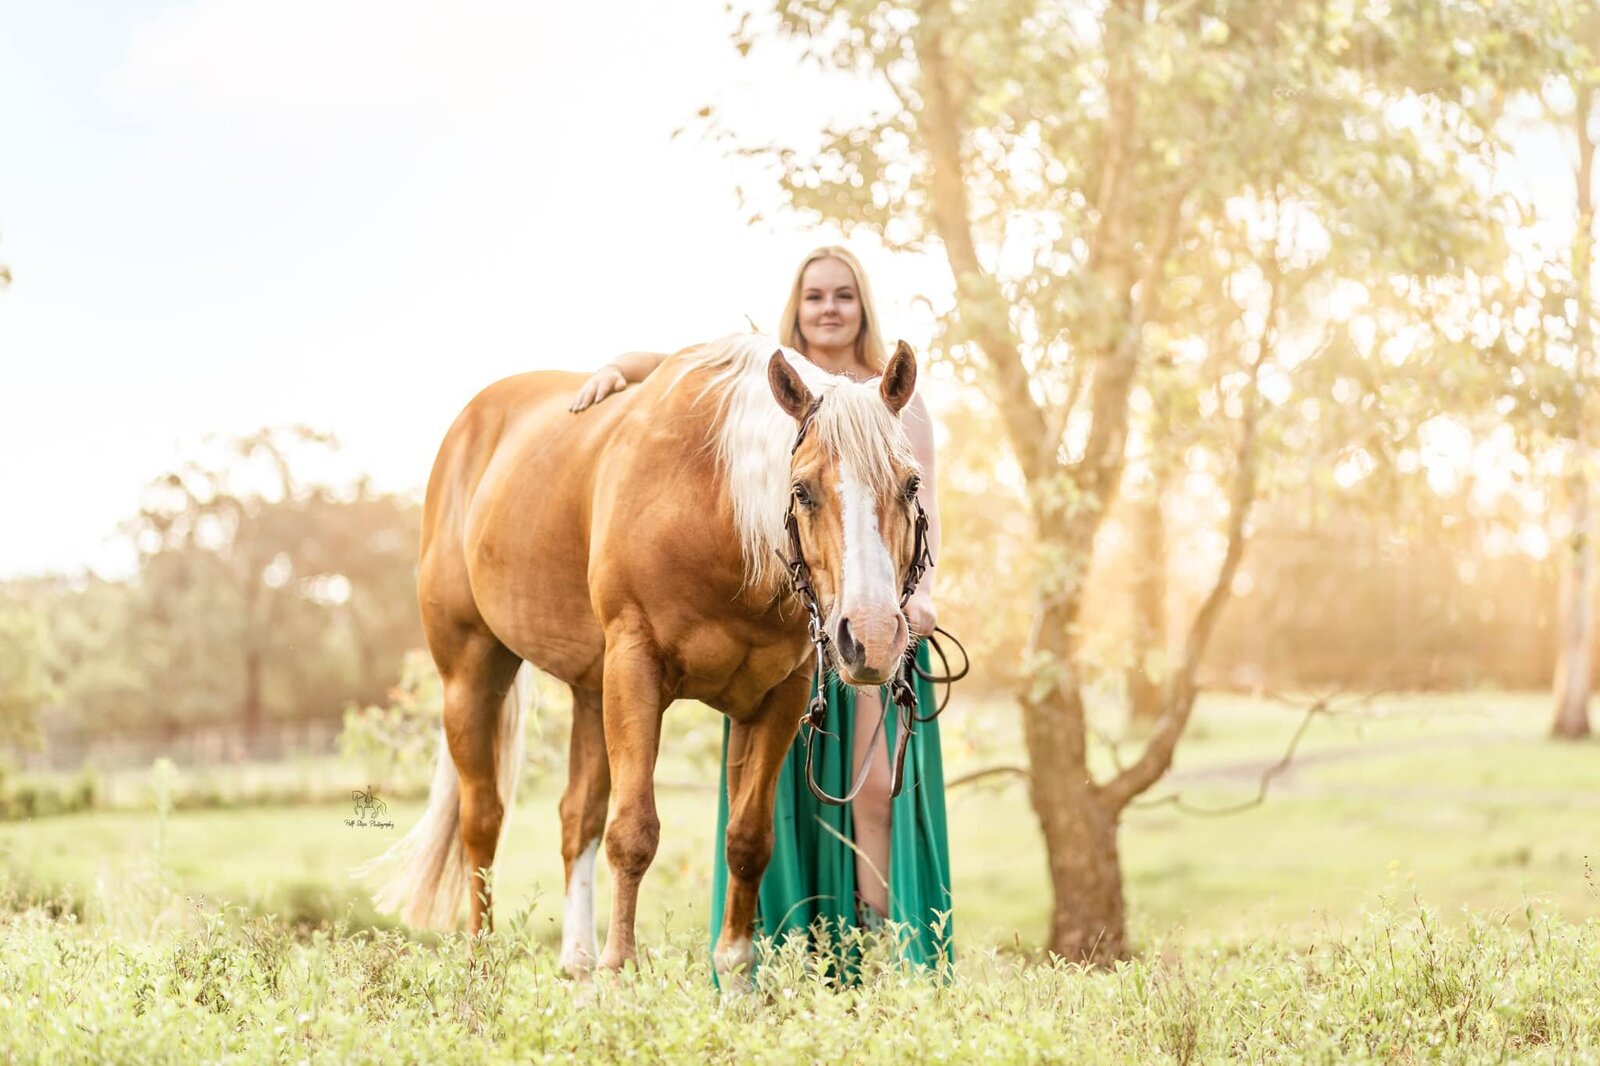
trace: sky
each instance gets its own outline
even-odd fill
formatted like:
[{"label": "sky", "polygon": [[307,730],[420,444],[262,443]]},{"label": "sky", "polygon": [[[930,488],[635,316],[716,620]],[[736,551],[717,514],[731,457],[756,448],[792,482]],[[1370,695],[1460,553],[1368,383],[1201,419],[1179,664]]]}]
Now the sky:
[{"label": "sky", "polygon": [[[777,209],[772,186],[694,131],[673,138],[707,104],[748,142],[806,143],[820,128],[888,105],[880,88],[803,63],[792,45],[769,39],[742,60],[728,38],[735,22],[721,0],[624,0],[564,5],[527,0],[121,0],[87,5],[0,0],[0,258],[15,278],[0,294],[0,578],[91,568],[109,577],[130,575],[135,561],[117,526],[136,512],[145,485],[214,438],[295,423],[334,433],[343,446],[331,477],[369,474],[380,489],[419,492],[442,434],[470,395],[496,378],[532,368],[593,369],[625,349],[671,350],[757,323],[771,330],[796,264],[807,249],[842,237]],[[937,309],[950,304],[949,270],[935,258],[895,255],[856,239],[890,335],[925,351]],[[1536,129],[1523,135],[1504,175],[1559,233],[1570,229],[1570,161],[1560,140]],[[1446,465],[1478,462],[1464,450]]]},{"label": "sky", "polygon": [[[243,434],[265,425],[305,423],[338,436],[345,473],[367,472],[382,489],[420,487],[445,429],[471,395],[496,378],[533,368],[593,369],[625,349],[668,350],[775,319],[799,257],[840,235],[793,216],[748,226],[765,193],[741,205],[736,164],[694,132],[672,138],[706,104],[752,140],[803,140],[832,119],[866,113],[880,102],[872,87],[804,65],[791,47],[771,43],[740,59],[722,0],[550,4],[512,0],[425,3],[396,0],[206,0],[76,5],[0,0],[0,257],[15,279],[0,295],[0,578],[88,568],[125,577],[134,561],[116,526],[137,511],[142,487],[215,434]],[[923,348],[933,325],[924,300],[948,301],[949,276],[941,265],[852,241],[871,277],[890,333]]]}]

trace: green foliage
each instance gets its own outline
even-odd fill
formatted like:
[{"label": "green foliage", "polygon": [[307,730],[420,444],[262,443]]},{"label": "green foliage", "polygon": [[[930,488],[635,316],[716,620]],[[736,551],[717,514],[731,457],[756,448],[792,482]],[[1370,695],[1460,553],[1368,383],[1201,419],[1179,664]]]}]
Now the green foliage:
[{"label": "green foliage", "polygon": [[178,913],[175,927],[108,939],[104,931],[42,908],[11,909],[0,920],[0,956],[8,989],[0,1004],[8,1047],[18,1060],[207,1061],[228,1057],[319,1062],[485,1062],[582,1059],[723,1062],[998,1060],[1112,1062],[1247,1060],[1333,1061],[1586,1059],[1600,1052],[1600,927],[1533,916],[1530,921],[1476,919],[1446,928],[1421,904],[1383,907],[1356,929],[1301,947],[1265,939],[1235,950],[1175,949],[1099,972],[975,952],[945,979],[904,970],[883,957],[864,967],[861,983],[845,986],[790,945],[766,956],[754,993],[725,1002],[711,985],[702,938],[681,934],[651,953],[639,971],[581,986],[558,976],[553,952],[534,941],[535,910],[514,917],[472,949],[455,937],[432,949],[393,933],[353,932],[339,925],[307,928],[203,904]]},{"label": "green foliage", "polygon": [[[1032,563],[1033,538],[1025,501],[1013,469],[1004,483],[997,483],[995,455],[957,443],[941,451],[938,470],[942,530],[938,574],[938,606],[941,625],[960,636],[970,656],[974,671],[958,688],[968,704],[976,689],[998,689],[1009,680],[1016,650],[1027,642],[1028,605],[1036,577]],[[994,416],[980,398],[964,390],[940,412],[940,422],[952,442],[996,439],[1000,435]]]},{"label": "green foliage", "polygon": [[38,736],[37,717],[40,710],[58,695],[49,677],[45,664],[50,652],[50,645],[41,619],[36,611],[27,605],[0,598],[0,744],[17,743],[36,743]]},{"label": "green foliage", "polygon": [[0,770],[0,821],[18,821],[86,811],[97,808],[102,798],[102,780],[93,767],[85,767],[73,774],[35,775],[13,774]]},{"label": "green foliage", "polygon": [[[68,748],[125,734],[143,738],[169,736],[200,725],[238,725],[240,738],[279,719],[336,718],[344,703],[376,699],[397,675],[404,652],[421,642],[413,579],[420,510],[408,497],[375,492],[364,479],[344,486],[307,478],[300,471],[332,454],[332,440],[306,430],[269,430],[220,444],[155,481],[125,531],[140,551],[140,573],[130,582],[50,577],[8,583],[0,613],[0,723],[12,721],[13,704],[51,702],[46,731]],[[13,739],[0,727],[0,744]]]},{"label": "green foliage", "polygon": [[[339,742],[340,756],[364,769],[368,781],[381,787],[387,795],[423,795],[431,782],[438,753],[443,716],[442,684],[430,655],[416,649],[406,655],[399,683],[390,691],[387,705],[347,706]],[[533,669],[533,690],[525,723],[525,768],[539,779],[565,774],[572,705],[570,688],[548,675]],[[721,716],[698,704],[694,710],[673,715],[668,741],[675,763],[702,781],[715,780],[720,764]]]},{"label": "green foliage", "polygon": [[425,793],[439,754],[443,706],[442,683],[431,658],[425,651],[413,650],[404,657],[400,682],[390,691],[387,705],[347,706],[338,745],[341,756],[364,767],[368,781],[383,790],[385,795],[395,792]]},{"label": "green foliage", "polygon": [[[224,764],[220,766],[181,768],[163,756],[147,769],[102,770],[91,763],[67,772],[36,771],[10,772],[0,768],[0,821],[21,821],[87,811],[127,812],[152,809],[172,811],[237,810],[267,807],[285,807],[347,801],[353,788],[363,787],[372,780],[352,770],[351,766],[326,757],[281,763]],[[388,797],[406,794],[403,788],[385,792]]]},{"label": "green foliage", "polygon": [[[1519,906],[1525,893],[1572,920],[1600,916],[1600,899],[1585,886],[1582,865],[1593,819],[1591,750],[1541,743],[1542,699],[1537,693],[1390,697],[1312,722],[1291,774],[1274,781],[1266,804],[1230,818],[1196,817],[1164,804],[1136,806],[1125,814],[1121,849],[1137,944],[1181,936],[1192,943],[1320,936],[1319,923],[1354,925],[1380,892],[1405,896],[1413,883],[1447,915]],[[377,790],[390,805],[391,829],[350,827],[350,792],[372,783],[360,767],[321,759],[315,763],[176,770],[167,786],[173,810],[163,829],[152,809],[155,781],[150,769],[103,772],[99,792],[107,808],[75,817],[0,824],[0,854],[39,885],[69,890],[88,918],[102,914],[95,883],[122,884],[161,835],[169,882],[184,895],[232,899],[268,914],[336,917],[368,887],[350,879],[351,868],[384,850],[418,818],[423,801]],[[1021,777],[998,775],[952,789],[948,796],[958,956],[1001,943],[1035,948],[1044,934],[1047,899],[1029,883],[1045,862],[1037,832],[1019,813],[1028,803]],[[657,943],[666,929],[703,928],[714,847],[716,764],[676,738],[721,735],[721,717],[702,707],[678,707],[669,713],[658,777],[662,840],[639,919],[644,944]],[[1302,713],[1267,700],[1203,695],[1169,789],[1195,808],[1232,807],[1255,796],[1261,769],[1279,759]],[[557,806],[566,775],[559,769],[525,773],[511,835],[497,858],[497,886],[508,913],[539,900],[541,938],[558,940],[557,910],[544,907],[564,883]],[[1008,702],[962,699],[941,720],[948,780],[1023,758],[1016,716]],[[1122,726],[1119,702],[1092,692],[1090,769],[1103,774],[1115,763],[1107,744]],[[1135,735],[1117,745],[1124,764],[1137,751]],[[363,922],[377,922],[369,908],[357,908]]]},{"label": "green foliage", "polygon": [[[1584,863],[1593,752],[1538,743],[1540,696],[1400,697],[1314,723],[1293,778],[1276,783],[1268,804],[1233,818],[1196,818],[1163,805],[1129,810],[1123,848],[1141,955],[1104,973],[1038,963],[1044,901],[1028,882],[1042,861],[1037,835],[1016,815],[1024,793],[1012,777],[950,793],[958,966],[944,984],[894,967],[883,945],[866,945],[865,983],[842,991],[816,959],[786,948],[764,959],[757,995],[724,1007],[709,986],[704,929],[714,792],[662,790],[662,845],[639,920],[645,970],[589,989],[554,974],[559,925],[558,774],[532,774],[496,869],[502,924],[471,968],[463,941],[400,934],[370,911],[348,871],[404,831],[420,804],[397,803],[392,833],[346,827],[348,803],[266,810],[184,811],[185,771],[168,775],[169,815],[149,812],[158,790],[141,786],[145,813],[98,813],[0,826],[0,849],[25,880],[0,910],[0,1016],[19,1058],[134,1057],[165,1040],[173,1060],[292,1053],[299,1059],[621,1057],[645,1047],[657,1058],[794,1060],[861,1057],[1080,1061],[1234,1060],[1583,1060],[1596,1054],[1600,895]],[[1265,700],[1207,699],[1173,786],[1197,807],[1226,806],[1254,791],[1253,767],[1275,759],[1298,716]],[[1018,752],[1014,719],[996,707],[961,707],[944,735],[951,776]],[[662,777],[686,776],[680,751],[665,748]],[[999,750],[969,751],[960,725]],[[1114,722],[1114,708],[1095,709],[1096,724]],[[317,775],[337,784],[350,768]]]},{"label": "green foliage", "polygon": [[106,581],[90,575],[78,581],[56,576],[12,583],[9,591],[39,612],[52,639],[41,661],[60,695],[49,715],[49,724],[55,729],[123,728],[146,719],[143,710],[153,702],[148,687],[155,649],[141,637],[139,590],[127,583]]},{"label": "green foliage", "polygon": [[141,551],[140,612],[144,637],[153,647],[151,687],[183,702],[166,710],[168,720],[187,722],[233,718],[248,732],[287,712],[320,707],[332,712],[344,698],[376,694],[392,675],[404,650],[418,642],[413,573],[419,515],[413,502],[373,492],[364,480],[347,489],[303,480],[297,471],[306,456],[333,448],[331,439],[299,426],[288,430],[268,430],[227,442],[219,459],[187,463],[155,481],[128,532]]},{"label": "green foliage", "polygon": [[[1082,600],[1106,543],[1093,535],[1113,515],[1120,481],[1172,483],[1186,495],[1189,530],[1226,528],[1231,484],[1247,476],[1268,507],[1310,522],[1358,468],[1372,497],[1391,507],[1396,491],[1423,492],[1418,436],[1437,414],[1484,409],[1490,378],[1474,316],[1510,317],[1507,231],[1523,225],[1522,208],[1489,179],[1506,158],[1505,96],[1539,84],[1560,42],[1540,3],[1443,5],[1111,4],[1083,12],[1029,0],[918,4],[781,0],[742,17],[734,36],[740,52],[759,60],[765,40],[780,36],[823,67],[860,80],[876,107],[789,144],[750,144],[709,117],[706,124],[738,154],[768,166],[789,209],[894,247],[942,251],[960,277],[932,354],[961,380],[983,386],[999,417],[987,428],[963,414],[944,451],[946,468],[995,469],[994,438],[1007,435],[1023,475],[1019,493],[991,493],[989,517],[962,525],[963,552],[1015,594],[978,601],[1044,606]],[[1142,656],[1088,626],[1074,637],[1081,681]],[[1014,526],[1057,515],[1067,535],[1015,536]],[[1124,387],[1111,382],[1108,365],[1129,351],[1135,366]],[[1005,618],[1005,633],[1027,635],[1027,618]],[[1015,655],[998,673],[1028,673]],[[941,156],[940,137],[953,141],[954,160]]]},{"label": "green foliage", "polygon": [[[343,758],[364,768],[369,782],[381,787],[386,795],[426,794],[439,755],[443,712],[443,686],[431,657],[425,651],[413,650],[405,656],[399,683],[390,692],[388,705],[347,706],[338,748]],[[525,766],[540,775],[564,771],[571,710],[571,690],[550,676],[534,671],[529,711],[525,719]]]}]

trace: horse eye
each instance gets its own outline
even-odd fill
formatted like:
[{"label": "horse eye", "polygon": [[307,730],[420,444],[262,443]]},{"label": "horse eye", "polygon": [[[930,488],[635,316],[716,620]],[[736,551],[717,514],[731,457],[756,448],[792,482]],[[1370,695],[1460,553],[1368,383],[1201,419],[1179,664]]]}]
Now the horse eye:
[{"label": "horse eye", "polygon": [[916,500],[920,487],[920,478],[916,477],[912,477],[907,481],[903,491],[903,497],[908,503]]},{"label": "horse eye", "polygon": [[800,506],[808,508],[812,506],[813,501],[809,491],[803,483],[797,482],[793,486],[793,493],[795,500]]}]

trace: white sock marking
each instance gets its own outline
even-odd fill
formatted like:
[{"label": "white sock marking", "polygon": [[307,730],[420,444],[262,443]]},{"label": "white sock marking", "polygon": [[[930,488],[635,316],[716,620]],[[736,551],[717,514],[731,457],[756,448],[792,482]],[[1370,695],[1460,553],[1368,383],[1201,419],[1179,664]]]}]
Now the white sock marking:
[{"label": "white sock marking", "polygon": [[[725,949],[719,949],[714,954],[714,965],[725,994],[737,994],[753,987],[753,970],[754,956],[753,943],[749,937],[741,937]],[[742,973],[735,974],[742,966]]]},{"label": "white sock marking", "polygon": [[599,838],[591,840],[574,863],[565,898],[560,963],[564,970],[592,969],[596,958],[594,907],[594,874]]}]

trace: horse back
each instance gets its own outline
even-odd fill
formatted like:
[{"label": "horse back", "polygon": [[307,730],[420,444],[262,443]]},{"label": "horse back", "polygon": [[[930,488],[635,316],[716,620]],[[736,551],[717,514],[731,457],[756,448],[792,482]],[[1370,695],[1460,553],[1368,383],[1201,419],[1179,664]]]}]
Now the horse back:
[{"label": "horse back", "polygon": [[425,626],[432,632],[431,613],[441,624],[482,626],[518,655],[567,682],[599,689],[608,632],[644,641],[660,652],[667,696],[697,697],[737,716],[804,660],[804,626],[746,587],[729,501],[719,486],[708,405],[697,403],[699,381],[669,360],[649,380],[574,415],[567,407],[583,376],[549,371],[520,375],[493,384],[471,402],[446,437],[430,481],[425,507],[421,580]]},{"label": "horse back", "polygon": [[488,631],[519,656],[571,683],[597,686],[605,641],[590,606],[586,580],[591,506],[598,458],[631,404],[611,401],[576,416],[566,408],[584,377],[566,372],[537,372],[513,376],[490,385],[470,401],[447,433],[434,464],[424,504],[419,589],[425,629],[435,649],[462,628]]}]

